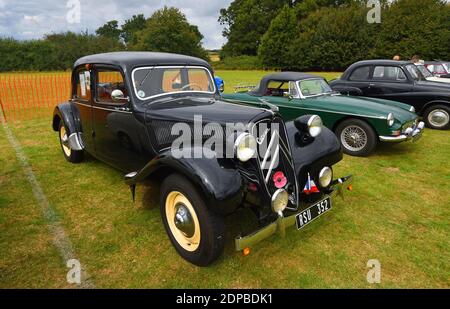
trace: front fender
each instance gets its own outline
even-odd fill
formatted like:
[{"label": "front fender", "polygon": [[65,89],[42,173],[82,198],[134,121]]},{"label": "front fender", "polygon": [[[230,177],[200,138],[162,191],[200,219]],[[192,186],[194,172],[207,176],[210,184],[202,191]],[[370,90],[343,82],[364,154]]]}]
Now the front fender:
[{"label": "front fender", "polygon": [[80,118],[78,112],[69,102],[65,102],[60,104],[55,107],[53,114],[52,127],[54,131],[58,131],[59,127],[60,121],[64,121],[63,122],[68,134],[69,144],[71,149],[76,150],[83,150],[84,148],[81,137],[82,131],[80,123]]},{"label": "front fender", "polygon": [[62,120],[70,134],[72,133],[81,132],[80,123],[80,119],[77,111],[71,107],[70,102],[66,102],[59,104],[54,108],[53,117],[52,127],[54,131],[59,131],[59,121]]},{"label": "front fender", "polygon": [[303,188],[305,186],[309,172],[312,178],[316,180],[320,171],[324,166],[331,166],[342,160],[343,156],[341,146],[337,138],[333,132],[327,128],[323,126],[321,134],[304,144],[300,139],[300,134],[293,121],[286,122],[286,129],[289,137],[289,141],[295,168],[295,171],[298,178],[299,188]]},{"label": "front fender", "polygon": [[236,168],[232,167],[226,167],[221,165],[219,159],[214,158],[210,159],[206,158],[175,158],[172,154],[170,148],[153,159],[132,177],[126,177],[125,181],[128,185],[133,186],[149,178],[159,171],[163,171],[167,177],[167,173],[176,172],[181,174],[188,178],[197,187],[198,187],[205,198],[207,206],[214,212],[225,215],[233,212],[242,203],[243,197],[243,192],[242,177]]}]

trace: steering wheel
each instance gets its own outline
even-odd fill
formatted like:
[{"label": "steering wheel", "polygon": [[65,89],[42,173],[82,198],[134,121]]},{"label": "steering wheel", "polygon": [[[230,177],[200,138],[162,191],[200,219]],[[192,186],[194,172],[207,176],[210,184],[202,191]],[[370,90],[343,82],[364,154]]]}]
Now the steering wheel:
[{"label": "steering wheel", "polygon": [[188,88],[195,87],[198,89],[196,90],[202,91],[203,89],[199,84],[195,83],[190,83],[188,84],[187,84],[180,89],[182,90],[186,90]]}]

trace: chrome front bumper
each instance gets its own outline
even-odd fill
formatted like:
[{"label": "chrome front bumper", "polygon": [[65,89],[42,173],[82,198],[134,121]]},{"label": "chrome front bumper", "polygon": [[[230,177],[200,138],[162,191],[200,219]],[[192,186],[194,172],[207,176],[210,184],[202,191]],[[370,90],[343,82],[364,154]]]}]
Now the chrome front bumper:
[{"label": "chrome front bumper", "polygon": [[[285,217],[281,214],[277,220],[262,228],[248,235],[243,237],[239,236],[235,238],[235,247],[237,251],[241,251],[254,245],[278,232],[283,236],[285,235],[285,228],[295,225],[296,219],[295,220],[296,215],[304,210],[302,206],[302,210],[292,215]],[[328,196],[332,198],[337,195],[338,195],[344,198],[344,192],[352,185],[353,179],[352,175],[346,177],[340,178],[334,181],[332,185],[332,192]],[[313,203],[305,206],[308,208],[316,203]]]},{"label": "chrome front bumper", "polygon": [[423,132],[425,126],[424,122],[420,122],[416,127],[407,128],[401,135],[397,136],[381,136],[380,135],[379,140],[383,142],[400,142],[407,141],[412,139],[413,142],[417,141],[421,136]]}]

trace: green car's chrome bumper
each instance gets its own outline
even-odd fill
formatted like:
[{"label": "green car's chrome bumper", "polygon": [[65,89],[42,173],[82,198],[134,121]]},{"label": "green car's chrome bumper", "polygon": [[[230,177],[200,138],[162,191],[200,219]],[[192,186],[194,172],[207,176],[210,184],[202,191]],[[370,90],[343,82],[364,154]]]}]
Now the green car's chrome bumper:
[{"label": "green car's chrome bumper", "polygon": [[[278,232],[283,236],[285,235],[285,229],[295,224],[296,220],[296,215],[304,210],[302,206],[302,211],[299,211],[296,213],[287,217],[279,216],[277,220],[266,226],[248,235],[243,237],[239,236],[235,238],[235,247],[237,251],[241,251],[252,246]],[[338,195],[344,198],[344,194],[345,190],[351,188],[353,178],[351,175],[346,177],[340,178],[334,181],[331,187],[332,189],[331,193],[328,196],[332,198],[337,195]],[[315,204],[313,203],[306,206],[306,208]]]},{"label": "green car's chrome bumper", "polygon": [[409,128],[403,132],[403,134],[396,136],[381,136],[379,137],[380,141],[385,142],[400,142],[407,141],[411,139],[412,139],[413,142],[417,141],[421,136],[423,132],[425,126],[424,122],[420,122],[417,126],[410,128]]}]

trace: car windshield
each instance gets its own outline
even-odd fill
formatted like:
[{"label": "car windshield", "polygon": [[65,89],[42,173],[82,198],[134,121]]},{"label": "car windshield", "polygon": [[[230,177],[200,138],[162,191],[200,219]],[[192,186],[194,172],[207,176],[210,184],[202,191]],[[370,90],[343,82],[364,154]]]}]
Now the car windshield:
[{"label": "car windshield", "polygon": [[406,65],[406,68],[414,80],[419,81],[424,79],[424,77],[420,71],[415,64],[408,64],[410,65]]},{"label": "car windshield", "polygon": [[421,74],[426,78],[431,77],[433,77],[433,74],[424,66],[426,65],[416,65]]},{"label": "car windshield", "polygon": [[299,88],[301,92],[302,95],[306,97],[332,93],[333,91],[329,85],[324,79],[318,78],[316,79],[309,79],[298,81]]},{"label": "car windshield", "polygon": [[211,94],[215,93],[215,85],[210,72],[206,68],[198,67],[177,67],[148,67],[138,68],[134,70],[132,75],[134,90],[137,97],[141,100],[146,100],[150,98],[167,94],[178,93],[207,93]]}]

